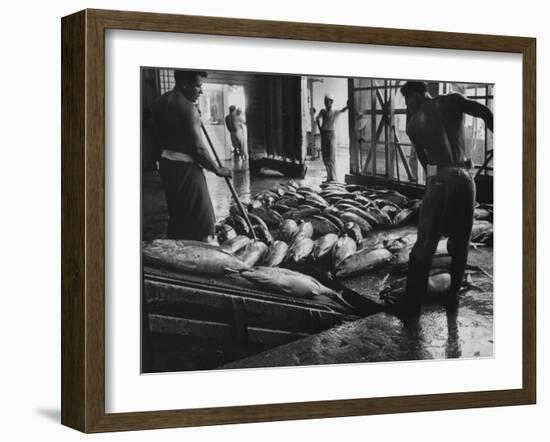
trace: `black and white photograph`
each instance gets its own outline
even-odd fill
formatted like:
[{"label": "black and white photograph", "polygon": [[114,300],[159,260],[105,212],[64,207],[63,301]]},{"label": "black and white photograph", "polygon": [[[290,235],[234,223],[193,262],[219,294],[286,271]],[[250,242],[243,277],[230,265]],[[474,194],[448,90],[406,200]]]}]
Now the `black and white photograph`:
[{"label": "black and white photograph", "polygon": [[493,277],[493,117],[494,85],[449,79],[358,78],[289,73],[268,73],[207,70],[155,66],[141,68],[141,372],[154,373],[431,360],[489,358],[494,356]]}]

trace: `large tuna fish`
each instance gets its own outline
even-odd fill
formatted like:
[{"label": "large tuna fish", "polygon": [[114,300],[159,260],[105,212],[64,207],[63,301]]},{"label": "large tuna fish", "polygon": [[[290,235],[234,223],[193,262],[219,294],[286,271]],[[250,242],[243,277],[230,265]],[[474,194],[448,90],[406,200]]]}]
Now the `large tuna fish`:
[{"label": "large tuna fish", "polygon": [[393,224],[391,219],[390,218],[386,213],[381,211],[376,205],[373,205],[366,209],[366,212],[374,217],[377,221],[380,226],[390,226]]},{"label": "large tuna fish", "polygon": [[243,235],[250,236],[251,232],[249,227],[245,219],[239,215],[235,214],[226,219],[224,223],[231,225],[235,230],[238,235]]},{"label": "large tuna fish", "polygon": [[323,208],[327,207],[328,205],[327,201],[321,196],[315,193],[307,191],[302,191],[298,190],[298,192],[304,196],[306,201],[312,204],[316,207]]},{"label": "large tuna fish", "polygon": [[253,241],[246,245],[236,256],[238,258],[250,267],[255,265],[256,263],[260,261],[268,249],[267,245],[261,241]]},{"label": "large tuna fish", "polygon": [[363,234],[366,234],[372,230],[372,225],[360,216],[354,213],[349,212],[345,212],[340,215],[340,218],[344,223],[349,222],[353,222],[358,225],[361,230]]},{"label": "large tuna fish", "polygon": [[490,235],[492,240],[493,225],[489,221],[481,220],[476,220],[473,224],[472,228],[471,237],[471,241],[476,242],[481,242],[482,239]]},{"label": "large tuna fish", "polygon": [[237,235],[233,227],[228,224],[222,224],[216,227],[216,229],[219,243],[223,243],[236,237]]},{"label": "large tuna fish", "polygon": [[253,209],[250,213],[254,214],[263,220],[267,226],[273,228],[277,228],[283,220],[282,216],[277,212],[271,209],[267,208],[258,208],[257,209]]},{"label": "large tuna fish", "polygon": [[375,269],[387,263],[391,259],[392,255],[387,249],[381,248],[372,250],[364,249],[348,257],[343,261],[340,264],[335,270],[335,276],[340,277],[345,277]]},{"label": "large tuna fish", "polygon": [[397,214],[402,210],[393,205],[386,205],[380,208],[382,212],[387,214],[392,221],[393,223],[393,220]]},{"label": "large tuna fish", "polygon": [[305,222],[301,222],[298,226],[298,229],[296,233],[295,238],[296,239],[304,237],[306,238],[310,238],[312,237],[314,232],[312,223],[307,221],[303,221]]},{"label": "large tuna fish", "polygon": [[350,212],[355,214],[366,220],[373,228],[379,224],[380,224],[377,218],[374,218],[370,212],[370,211],[365,210],[355,207],[351,207],[346,209],[347,212]]},{"label": "large tuna fish", "polygon": [[276,204],[278,204],[293,208],[296,208],[302,200],[296,197],[288,196],[283,196],[285,197],[279,199]]},{"label": "large tuna fish", "polygon": [[312,252],[314,243],[312,239],[308,237],[297,237],[296,239],[289,248],[286,257],[286,261],[293,264],[298,264],[306,260]]},{"label": "large tuna fish", "polygon": [[474,215],[474,219],[479,220],[485,220],[492,221],[493,214],[492,211],[482,207],[476,207],[475,210]]},{"label": "large tuna fish", "polygon": [[321,196],[326,199],[333,198],[337,199],[341,199],[353,195],[346,191],[344,191],[337,189],[334,189],[330,190],[325,190],[321,192]]},{"label": "large tuna fish", "polygon": [[250,266],[229,253],[216,246],[209,245],[201,242],[191,241],[162,239],[142,243],[142,254],[144,263],[148,263],[170,267],[184,272],[201,275],[220,276],[250,268]]},{"label": "large tuna fish", "polygon": [[282,215],[287,212],[291,210],[292,210],[292,208],[283,204],[277,203],[276,203],[271,206],[271,209],[276,211],[277,212]]},{"label": "large tuna fish", "polygon": [[415,224],[418,222],[419,209],[411,208],[405,208],[396,214],[393,220],[393,224],[400,226],[400,225]]},{"label": "large tuna fish", "polygon": [[346,234],[338,238],[332,249],[332,264],[334,269],[345,259],[349,256],[354,254],[357,249],[357,245],[356,241],[351,238]]},{"label": "large tuna fish", "polygon": [[[234,215],[241,216],[242,216],[242,213],[240,208],[236,203],[232,203],[230,206],[229,211],[229,215],[232,216],[236,216]],[[241,202],[241,207],[243,207],[245,211],[246,209],[246,203],[242,201]],[[260,200],[260,205],[262,205],[262,204]]]},{"label": "large tuna fish", "polygon": [[262,265],[268,267],[275,267],[281,264],[284,260],[286,256],[289,247],[284,241],[276,240],[272,244],[267,252],[264,256],[262,260]]},{"label": "large tuna fish", "polygon": [[357,198],[356,196],[355,201],[362,204],[365,208],[370,206],[375,203],[373,201],[373,200],[362,195],[357,195]]},{"label": "large tuna fish", "polygon": [[266,227],[259,225],[254,225],[253,228],[257,238],[261,241],[268,245],[268,246],[272,244],[273,240],[273,238],[270,232]]},{"label": "large tuna fish", "polygon": [[318,216],[321,216],[325,218],[331,222],[340,230],[344,227],[344,223],[343,222],[338,216],[331,214],[327,212],[323,212]]},{"label": "large tuna fish", "polygon": [[[406,285],[406,277],[393,282],[388,286],[383,289],[380,293],[380,299],[389,305],[394,305],[404,300]],[[442,273],[437,273],[430,276],[428,280],[427,293],[428,296],[435,296],[447,293],[451,285],[451,277],[450,273],[444,272]]]},{"label": "large tuna fish", "polygon": [[363,241],[363,237],[359,226],[353,222],[348,222],[346,223],[345,223],[343,228],[341,231],[342,234],[345,234],[352,238],[357,244],[361,243]]},{"label": "large tuna fish", "polygon": [[410,258],[410,253],[414,244],[410,244],[394,251],[390,261],[392,266],[394,266],[398,269],[403,268],[403,266],[407,266],[409,262]]},{"label": "large tuna fish", "polygon": [[324,304],[337,311],[346,311],[345,302],[337,292],[325,286],[315,279],[310,276],[297,272],[283,268],[269,267],[256,267],[241,273],[243,277],[256,283],[263,288],[282,295],[293,297],[313,300]]},{"label": "large tuna fish", "polygon": [[318,215],[314,215],[314,216],[307,218],[307,221],[311,223],[313,227],[313,233],[312,237],[315,238],[325,235],[329,233],[335,233],[339,230],[336,225],[330,221],[326,218]]},{"label": "large tuna fish", "polygon": [[221,249],[229,253],[233,254],[237,252],[243,248],[247,245],[252,241],[248,236],[243,235],[239,235],[234,238],[223,243]]},{"label": "large tuna fish", "polygon": [[297,221],[320,213],[320,209],[316,208],[308,207],[302,207],[302,206],[298,208],[287,212],[282,216],[286,219],[293,219]]},{"label": "large tuna fish", "polygon": [[316,240],[313,247],[312,256],[314,260],[318,260],[328,255],[331,251],[334,245],[338,241],[338,236],[333,233],[329,233]]},{"label": "large tuna fish", "polygon": [[299,229],[297,223],[292,219],[285,219],[280,225],[278,231],[278,237],[282,240],[287,243],[291,243],[298,232]]},{"label": "large tuna fish", "polygon": [[406,235],[395,239],[390,239],[384,240],[384,245],[387,249],[393,253],[395,253],[404,248],[412,246],[416,242],[417,238],[417,233],[410,233]]},{"label": "large tuna fish", "polygon": [[249,215],[250,220],[253,225],[254,230],[258,239],[264,242],[269,246],[273,241],[272,236],[267,226],[263,220],[251,212]]},{"label": "large tuna fish", "polygon": [[320,192],[320,188],[317,188],[312,186],[304,185],[300,185],[302,186],[298,187],[297,192],[308,192],[317,194]]}]

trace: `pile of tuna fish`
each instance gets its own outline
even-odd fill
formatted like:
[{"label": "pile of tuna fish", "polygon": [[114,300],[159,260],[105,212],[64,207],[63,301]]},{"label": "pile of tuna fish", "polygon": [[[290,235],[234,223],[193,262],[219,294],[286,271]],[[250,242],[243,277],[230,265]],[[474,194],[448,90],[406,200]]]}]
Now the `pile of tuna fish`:
[{"label": "pile of tuna fish", "polygon": [[[144,261],[166,264],[186,272],[203,275],[221,276],[232,273],[236,273],[269,291],[289,296],[315,299],[335,309],[346,306],[340,295],[304,272],[310,263],[323,270],[332,278],[341,279],[354,275],[377,270],[386,266],[394,273],[401,274],[406,270],[411,249],[416,240],[418,215],[422,200],[409,199],[398,192],[386,189],[336,183],[322,184],[319,189],[290,182],[258,193],[247,207],[247,212],[257,239],[253,239],[253,234],[236,207],[232,207],[229,216],[217,225],[218,244],[213,245],[189,241],[157,240],[143,245]],[[492,245],[492,207],[487,205],[476,208],[476,219],[472,234],[472,242]],[[438,246],[432,268],[447,269],[451,266],[444,237]]]},{"label": "pile of tuna fish", "polygon": [[[396,191],[386,189],[336,183],[322,184],[319,189],[290,182],[256,194],[248,208],[248,214],[258,241],[254,241],[246,222],[233,207],[229,216],[218,226],[218,237],[221,247],[252,266],[258,264],[269,267],[281,266],[298,269],[304,262],[318,262],[329,267],[331,274],[338,279],[377,269],[385,265],[391,265],[397,272],[406,268],[410,251],[416,240],[416,225],[422,200],[408,198]],[[472,242],[492,245],[492,206],[484,205],[476,208],[476,219],[472,234]],[[435,256],[447,254],[446,239],[442,239]]]}]

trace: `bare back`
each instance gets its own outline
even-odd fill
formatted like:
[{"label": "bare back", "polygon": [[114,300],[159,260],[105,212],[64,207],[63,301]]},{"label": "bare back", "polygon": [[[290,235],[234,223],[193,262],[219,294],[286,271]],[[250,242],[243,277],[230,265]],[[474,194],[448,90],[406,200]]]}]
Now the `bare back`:
[{"label": "bare back", "polygon": [[459,164],[466,159],[466,154],[463,123],[463,113],[460,103],[455,94],[451,94],[434,98],[429,98],[424,101],[417,111],[412,114],[407,125],[407,133],[413,143],[425,151],[428,164],[443,166],[451,166]]}]

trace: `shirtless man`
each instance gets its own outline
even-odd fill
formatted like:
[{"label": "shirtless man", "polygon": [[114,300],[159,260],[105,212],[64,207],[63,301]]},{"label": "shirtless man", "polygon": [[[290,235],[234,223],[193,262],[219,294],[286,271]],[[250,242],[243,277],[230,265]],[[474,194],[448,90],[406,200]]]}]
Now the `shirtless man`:
[{"label": "shirtless man", "polygon": [[196,103],[202,92],[202,82],[207,76],[207,72],[176,70],[175,75],[175,88],[158,98],[153,108],[155,142],[162,152],[159,164],[159,171],[166,195],[169,217],[167,232],[167,238],[209,241],[215,232],[215,218],[211,200],[204,175],[203,168],[221,177],[231,177],[231,171],[224,167],[219,167],[212,159],[202,139],[200,113]]},{"label": "shirtless man", "polygon": [[418,236],[410,255],[406,290],[400,306],[417,308],[426,294],[431,263],[440,238],[444,234],[449,234],[448,251],[452,258],[451,271],[451,286],[449,292],[449,301],[455,301],[459,290],[467,261],[475,204],[475,183],[468,170],[472,165],[466,154],[463,117],[466,114],[483,119],[488,129],[493,131],[493,115],[489,108],[458,93],[454,93],[433,98],[428,94],[426,84],[422,82],[408,81],[400,90],[405,99],[409,116],[406,131],[426,172],[426,188],[419,217]]}]

